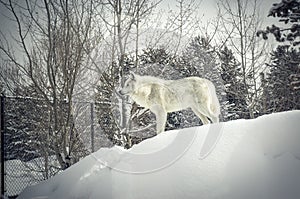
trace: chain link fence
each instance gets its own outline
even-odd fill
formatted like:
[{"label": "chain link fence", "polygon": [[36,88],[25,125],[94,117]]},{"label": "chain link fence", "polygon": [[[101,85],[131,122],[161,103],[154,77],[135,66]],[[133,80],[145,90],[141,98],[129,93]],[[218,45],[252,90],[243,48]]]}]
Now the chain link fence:
[{"label": "chain link fence", "polygon": [[[72,130],[65,129],[68,133],[66,137],[71,142],[65,149],[68,155],[60,154],[57,153],[57,138],[61,135],[53,131],[53,120],[51,111],[43,100],[23,97],[9,97],[1,95],[1,197],[14,198],[23,190],[28,186],[33,185],[41,181],[48,179],[69,166],[79,161],[80,159],[102,147],[110,147],[112,144],[106,136],[102,133],[97,121],[97,116],[95,112],[94,103],[90,102],[72,102],[72,124],[64,128],[72,128]],[[68,165],[63,167],[57,156],[62,155],[61,159],[65,160]]]}]

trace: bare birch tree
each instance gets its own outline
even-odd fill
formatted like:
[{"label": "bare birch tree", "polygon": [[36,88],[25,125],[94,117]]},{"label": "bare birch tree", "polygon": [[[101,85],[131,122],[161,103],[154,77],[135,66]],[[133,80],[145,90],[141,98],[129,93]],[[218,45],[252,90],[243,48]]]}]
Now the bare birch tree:
[{"label": "bare birch tree", "polygon": [[226,45],[233,50],[241,65],[242,71],[242,78],[244,86],[246,89],[245,94],[248,105],[249,117],[254,118],[255,111],[259,90],[259,73],[263,70],[263,66],[266,60],[266,42],[256,38],[256,32],[260,29],[262,20],[259,15],[259,0],[249,1],[237,0],[233,1],[225,0],[220,0],[218,4],[219,5],[221,25],[221,30],[219,35],[222,41],[222,45]]},{"label": "bare birch tree", "polygon": [[[80,138],[80,132],[77,131],[74,125],[73,102],[74,90],[88,54],[90,53],[92,46],[91,32],[93,27],[92,22],[95,7],[92,1],[76,0],[67,0],[61,1],[55,0],[33,1],[27,0],[24,2],[10,0],[6,1],[4,0],[0,2],[11,14],[11,22],[15,24],[16,28],[16,32],[9,35],[1,34],[0,49],[7,59],[16,66],[26,79],[26,84],[33,88],[33,93],[44,101],[49,109],[50,116],[49,137],[50,135],[49,143],[45,143],[44,149],[49,153],[54,152],[61,168],[64,169],[77,160],[83,150]],[[6,42],[9,40],[15,41],[14,43]]]},{"label": "bare birch tree", "polygon": [[[129,141],[127,137],[129,128],[129,121],[131,106],[128,102],[128,98],[116,95],[115,89],[124,84],[124,79],[130,67],[135,68],[138,67],[139,39],[141,26],[146,18],[150,15],[152,11],[160,1],[138,0],[109,0],[102,3],[98,13],[102,23],[106,28],[106,35],[105,40],[107,48],[103,51],[110,52],[109,58],[109,62],[103,62],[106,66],[102,67],[98,70],[101,74],[98,96],[99,112],[104,111],[106,115],[100,116],[99,122],[102,123],[103,128],[110,128],[109,137],[114,140],[119,140],[114,143],[125,146]],[[130,66],[129,65],[127,57],[130,53],[134,55],[134,63]],[[118,112],[116,117],[115,110],[116,104],[118,104]],[[104,121],[110,120],[111,125],[107,125]],[[112,98],[118,98],[113,102]],[[117,116],[119,120],[116,119]]]}]

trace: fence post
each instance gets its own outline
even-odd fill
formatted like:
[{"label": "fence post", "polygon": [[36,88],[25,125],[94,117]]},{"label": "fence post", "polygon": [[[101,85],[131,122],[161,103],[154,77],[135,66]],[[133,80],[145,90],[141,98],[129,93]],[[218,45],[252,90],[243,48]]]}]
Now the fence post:
[{"label": "fence post", "polygon": [[0,117],[1,123],[1,194],[0,198],[4,198],[5,190],[5,182],[4,178],[5,178],[4,159],[4,143],[5,125],[5,98],[4,94],[1,94],[1,103],[0,101],[1,108],[0,106],[1,112],[1,119]]},{"label": "fence post", "polygon": [[91,149],[92,153],[93,153],[95,149],[94,146],[94,103],[92,102],[90,103],[91,119]]}]

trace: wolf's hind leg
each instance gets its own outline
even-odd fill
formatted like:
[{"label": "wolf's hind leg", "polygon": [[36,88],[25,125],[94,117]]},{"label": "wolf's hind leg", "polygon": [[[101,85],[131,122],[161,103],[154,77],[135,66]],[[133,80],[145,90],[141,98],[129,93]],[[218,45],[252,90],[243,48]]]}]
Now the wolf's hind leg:
[{"label": "wolf's hind leg", "polygon": [[155,114],[156,118],[156,126],[157,134],[162,133],[160,132],[164,132],[167,119],[167,113],[162,106],[158,105],[152,105],[154,106],[150,107],[150,110]]},{"label": "wolf's hind leg", "polygon": [[192,108],[192,110],[200,119],[203,124],[209,124],[210,122],[207,117],[198,110],[196,108]]},{"label": "wolf's hind leg", "polygon": [[211,115],[210,118],[211,119],[213,123],[219,123],[219,118],[220,117]]},{"label": "wolf's hind leg", "polygon": [[212,122],[213,123],[219,123],[219,119],[218,115],[215,115],[217,114],[211,111],[213,110],[209,109],[208,108],[207,115]]}]

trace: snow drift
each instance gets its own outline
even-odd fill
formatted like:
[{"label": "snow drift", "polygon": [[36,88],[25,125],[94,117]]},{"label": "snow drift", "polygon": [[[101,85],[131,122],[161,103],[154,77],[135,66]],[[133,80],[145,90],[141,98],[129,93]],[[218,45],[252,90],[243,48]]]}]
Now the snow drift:
[{"label": "snow drift", "polygon": [[19,199],[31,198],[72,199],[76,198],[81,199],[134,199],[193,198],[197,199],[202,198],[209,199],[213,198],[270,199],[280,199],[284,198],[293,199],[300,198],[300,111],[291,111],[263,116],[252,120],[239,120],[179,130],[175,130],[162,133],[135,146],[129,150],[123,150],[118,147],[104,148],[88,156],[76,164],[52,178],[37,185],[26,188],[20,195]]}]

